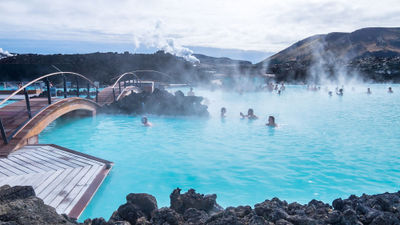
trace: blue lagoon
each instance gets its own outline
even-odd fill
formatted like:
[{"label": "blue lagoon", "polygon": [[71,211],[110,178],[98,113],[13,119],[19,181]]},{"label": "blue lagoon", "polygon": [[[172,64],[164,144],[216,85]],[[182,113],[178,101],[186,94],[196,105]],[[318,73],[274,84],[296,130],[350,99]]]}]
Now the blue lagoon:
[{"label": "blue lagoon", "polygon": [[[267,92],[243,93],[204,90],[196,89],[196,95],[206,97],[210,118],[184,117],[170,117],[147,115],[153,127],[141,127],[140,116],[100,114],[92,118],[65,118],[56,120],[42,132],[39,139],[40,143],[53,143],[112,161],[116,164],[82,215],[80,219],[99,217],[109,218],[114,210],[124,202],[127,193],[150,193],[156,197],[160,206],[169,206],[169,195],[175,187],[179,187],[185,190],[193,188],[202,193],[216,193],[218,197],[217,201],[223,206],[251,205],[275,197],[291,201],[306,203],[313,198],[329,202],[338,197],[347,197],[351,194],[371,194],[400,190],[400,100],[400,85],[391,85],[395,93],[387,94],[387,85],[370,85],[373,94],[366,95],[366,86],[345,87],[344,96],[329,96],[324,87],[318,92],[307,91],[305,86],[289,85],[281,95]],[[259,119],[252,121],[240,119],[239,112],[246,113],[248,108],[253,108]],[[274,115],[280,127],[270,128],[265,126],[269,115]],[[221,107],[227,107],[227,118],[221,119],[219,115]]]}]

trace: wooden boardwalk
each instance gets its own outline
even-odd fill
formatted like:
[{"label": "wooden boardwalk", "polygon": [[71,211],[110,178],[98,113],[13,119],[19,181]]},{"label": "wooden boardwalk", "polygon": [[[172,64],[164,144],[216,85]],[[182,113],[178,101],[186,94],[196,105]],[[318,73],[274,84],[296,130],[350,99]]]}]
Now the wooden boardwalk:
[{"label": "wooden boardwalk", "polygon": [[[21,100],[10,104],[5,106],[0,109],[0,117],[2,121],[5,128],[6,133],[9,134],[18,128],[22,124],[29,119],[26,105],[25,100]],[[30,101],[31,110],[32,116],[38,112],[48,105],[48,98],[31,98]],[[52,98],[52,104],[60,100],[59,98]]]},{"label": "wooden boardwalk", "polygon": [[22,185],[32,185],[37,196],[43,200],[45,204],[49,205],[55,208],[58,213],[64,213],[73,218],[78,218],[93,196],[113,165],[111,162],[97,158],[54,145],[27,145],[17,151],[13,152],[6,158],[0,158],[0,186],[7,184],[11,186]]},{"label": "wooden boardwalk", "polygon": [[52,104],[48,106],[48,102],[47,98],[34,98],[30,99],[31,112],[32,118],[29,118],[25,100],[15,102],[0,108],[0,115],[7,137],[13,136],[9,143],[7,145],[0,141],[0,157],[4,157],[26,144],[33,144],[37,143],[37,135],[50,123],[61,116],[69,112],[77,110],[84,110],[93,114],[95,114],[98,106],[95,102],[87,99],[76,97],[72,97],[68,98],[52,98]]}]

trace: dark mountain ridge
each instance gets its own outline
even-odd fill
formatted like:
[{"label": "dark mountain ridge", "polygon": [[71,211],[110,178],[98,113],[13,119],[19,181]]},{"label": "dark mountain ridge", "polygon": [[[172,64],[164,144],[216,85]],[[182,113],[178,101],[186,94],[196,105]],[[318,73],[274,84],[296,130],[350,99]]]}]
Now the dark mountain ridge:
[{"label": "dark mountain ridge", "polygon": [[258,66],[263,65],[267,65],[267,72],[276,74],[279,80],[292,80],[318,82],[320,78],[315,73],[325,74],[326,78],[335,79],[339,71],[345,71],[350,78],[354,73],[361,74],[363,79],[370,79],[376,81],[400,81],[400,71],[398,68],[400,61],[400,28],[365,28],[349,33],[339,32],[335,32],[327,34],[315,35],[302,40],[259,63]]},{"label": "dark mountain ridge", "polygon": [[136,70],[155,70],[160,71],[169,75],[169,77],[164,77],[157,74],[138,74],[141,79],[151,79],[175,83],[206,84],[212,80],[215,73],[232,74],[240,68],[243,70],[251,70],[253,66],[249,61],[234,60],[224,57],[218,58],[197,54],[195,55],[201,62],[194,64],[181,58],[162,51],[159,51],[153,54],[131,54],[127,52],[123,53],[111,53],[71,54],[40,55],[38,54],[22,54],[0,59],[0,81],[28,81],[45,74],[57,72],[52,65],[57,67],[64,71],[76,72],[84,75],[94,81],[100,81],[101,84],[110,84],[111,79],[123,73]]}]

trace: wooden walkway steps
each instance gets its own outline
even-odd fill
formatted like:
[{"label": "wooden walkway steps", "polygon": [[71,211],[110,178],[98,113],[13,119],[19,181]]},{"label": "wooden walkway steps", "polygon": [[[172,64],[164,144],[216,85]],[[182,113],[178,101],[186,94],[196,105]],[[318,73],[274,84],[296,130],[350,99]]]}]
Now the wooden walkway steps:
[{"label": "wooden walkway steps", "polygon": [[66,214],[77,220],[107,175],[113,164],[114,163],[104,160],[55,145],[39,145],[27,145],[16,151],[9,154],[7,158],[0,158],[0,186],[7,184],[11,186],[22,185],[32,185],[37,196],[43,200],[45,204],[49,205],[55,208],[58,213],[62,214]]}]

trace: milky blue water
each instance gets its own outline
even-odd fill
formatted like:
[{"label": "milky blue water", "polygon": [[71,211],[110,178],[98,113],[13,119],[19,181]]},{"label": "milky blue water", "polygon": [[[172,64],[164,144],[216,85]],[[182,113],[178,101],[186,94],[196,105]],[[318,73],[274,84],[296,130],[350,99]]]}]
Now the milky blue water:
[{"label": "milky blue water", "polygon": [[[40,143],[52,143],[112,161],[116,164],[81,217],[81,220],[90,217],[109,217],[125,200],[125,196],[131,192],[145,192],[156,196],[159,206],[169,206],[169,195],[175,187],[180,187],[185,191],[189,188],[194,188],[201,193],[217,193],[217,202],[224,206],[251,205],[276,196],[284,200],[306,203],[313,198],[329,202],[338,197],[347,197],[351,194],[372,193],[400,190],[400,85],[392,85],[395,94],[387,94],[387,85],[371,85],[372,94],[367,96],[365,86],[357,86],[353,92],[350,87],[345,87],[344,97],[336,96],[329,97],[324,88],[319,92],[308,92],[304,86],[289,86],[281,96],[274,93],[246,93],[241,95],[234,92],[195,90],[196,94],[204,96],[208,99],[210,118],[172,117],[148,116],[154,127],[142,127],[139,117],[124,115],[98,115],[92,118],[58,120],[50,125],[40,136]],[[249,107],[253,108],[260,120],[252,121],[239,119],[239,111],[246,112]],[[269,128],[265,126],[268,115],[275,115],[279,128]],[[227,119],[219,118],[219,111],[222,106],[227,108]]]}]

